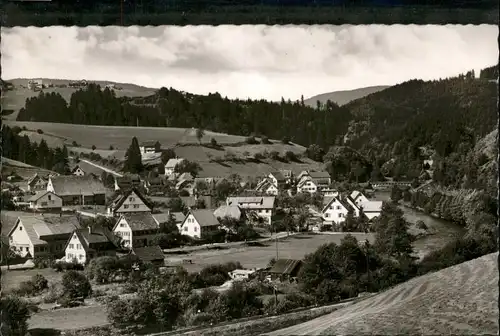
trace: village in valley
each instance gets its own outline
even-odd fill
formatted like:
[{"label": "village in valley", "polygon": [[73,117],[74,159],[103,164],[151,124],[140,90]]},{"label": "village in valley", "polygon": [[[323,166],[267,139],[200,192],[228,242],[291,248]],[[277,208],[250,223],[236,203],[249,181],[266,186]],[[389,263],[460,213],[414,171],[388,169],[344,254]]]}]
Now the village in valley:
[{"label": "village in valley", "polygon": [[[231,28],[242,40],[253,28],[173,27],[61,29],[60,34],[74,34],[66,40],[87,45],[83,59],[92,61],[79,67],[62,59],[50,66],[67,70],[61,80],[10,73],[12,79],[2,80],[1,241],[2,308],[7,307],[0,329],[2,335],[126,336],[145,335],[258,336],[340,334],[367,335],[496,333],[498,326],[498,278],[498,229],[498,144],[497,115],[498,67],[481,60],[472,71],[468,61],[423,81],[410,71],[386,85],[362,87],[372,71],[375,84],[384,84],[379,71],[366,67],[354,72],[344,66],[336,48],[345,47],[339,36],[367,36],[378,42],[384,28],[347,27],[303,28],[310,50],[317,51],[323,37],[332,33],[332,54],[306,60],[301,73],[290,61],[297,43],[275,48],[232,50],[199,51],[199,46],[214,47],[198,39],[202,30],[214,35]],[[480,26],[476,35],[443,25],[445,32],[462,39],[498,35]],[[264,75],[247,75],[255,64],[241,61],[242,55],[273,54],[257,67]],[[181,57],[170,65],[143,57],[151,50]],[[285,27],[268,27],[254,32],[258,38],[276,38]],[[231,73],[222,63],[206,56],[231,59],[246,71]],[[330,89],[333,82],[357,90],[317,93],[320,84]],[[118,82],[81,79],[105,70],[116,75],[101,75]],[[20,69],[16,50],[11,49],[5,58]],[[419,28],[401,28],[401,35],[412,39]],[[317,79],[311,86],[310,62],[314,63]],[[415,68],[414,63],[402,63],[400,72]],[[16,40],[19,29],[1,35]],[[38,39],[48,43],[48,27]],[[346,53],[372,45],[364,42]],[[471,61],[477,48],[467,48]],[[429,38],[442,35],[422,31]],[[118,48],[126,37],[127,49]],[[172,38],[185,31],[181,41]],[[364,60],[373,58],[369,49]]]}]

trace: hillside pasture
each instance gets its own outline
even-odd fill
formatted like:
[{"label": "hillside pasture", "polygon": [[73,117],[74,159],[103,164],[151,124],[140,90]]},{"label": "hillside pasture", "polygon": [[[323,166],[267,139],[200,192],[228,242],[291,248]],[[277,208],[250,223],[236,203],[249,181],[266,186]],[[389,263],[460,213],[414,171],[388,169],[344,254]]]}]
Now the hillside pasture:
[{"label": "hillside pasture", "polygon": [[26,180],[30,178],[36,173],[42,174],[46,175],[50,173],[55,173],[49,170],[34,166],[29,165],[22,162],[2,157],[2,174],[11,174],[14,172],[22,178]]},{"label": "hillside pasture", "polygon": [[460,334],[477,335],[494,335],[498,333],[498,299],[499,295],[498,280],[498,252],[423,276],[412,279],[366,300],[324,316],[307,322],[266,334],[270,336],[287,335],[372,335],[376,334],[385,335],[407,334],[430,335],[456,335]]},{"label": "hillside pasture", "polygon": [[[238,247],[216,250],[209,250],[197,251],[181,255],[166,255],[165,262],[173,264],[182,263],[183,258],[193,260],[193,264],[182,264],[190,272],[197,272],[207,265],[214,264],[239,261],[245,268],[261,268],[266,267],[268,263],[272,258],[276,258],[276,241],[270,241],[268,242],[261,242],[262,246],[248,247]],[[333,242],[339,244],[346,235],[341,233],[332,235],[312,234],[300,234],[291,236],[278,241],[278,254],[279,258],[302,259],[308,254],[317,250],[321,245]],[[359,240],[363,240],[367,239],[373,243],[373,234],[355,233],[351,233]]]},{"label": "hillside pasture", "polygon": [[[65,143],[70,146],[74,140],[82,147],[91,148],[94,144],[97,149],[101,149],[108,150],[110,146],[120,150],[126,150],[130,145],[132,137],[137,137],[139,143],[146,141],[159,141],[164,148],[172,147],[179,143],[198,143],[194,129],[186,128],[140,127],[114,126],[103,126],[55,123],[39,122],[29,122],[7,121],[4,122],[11,127],[16,126],[22,127],[24,126],[29,130],[35,131],[40,128],[46,135],[50,135],[64,139]],[[244,141],[245,137],[205,131],[205,136],[203,140],[209,142],[212,137],[219,143],[239,143]]]}]

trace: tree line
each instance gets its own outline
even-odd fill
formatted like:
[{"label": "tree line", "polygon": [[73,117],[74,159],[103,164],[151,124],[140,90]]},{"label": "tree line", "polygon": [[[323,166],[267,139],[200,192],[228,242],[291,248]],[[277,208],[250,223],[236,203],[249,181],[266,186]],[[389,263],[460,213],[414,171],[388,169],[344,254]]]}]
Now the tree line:
[{"label": "tree line", "polygon": [[12,128],[6,125],[3,125],[2,130],[2,156],[11,159],[35,166],[54,171],[61,174],[66,174],[70,173],[68,151],[66,146],[54,148],[49,148],[45,140],[41,139],[40,143],[32,142],[27,135],[21,136],[20,133],[23,130],[17,126]]}]

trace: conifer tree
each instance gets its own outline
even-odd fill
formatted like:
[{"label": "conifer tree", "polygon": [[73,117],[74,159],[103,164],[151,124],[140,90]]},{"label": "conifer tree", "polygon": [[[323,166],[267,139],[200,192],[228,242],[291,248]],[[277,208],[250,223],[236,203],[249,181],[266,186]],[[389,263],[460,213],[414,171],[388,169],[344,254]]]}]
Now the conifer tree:
[{"label": "conifer tree", "polygon": [[136,137],[133,137],[131,144],[126,153],[126,157],[124,167],[124,171],[129,173],[136,174],[143,170],[142,159],[138,141]]}]

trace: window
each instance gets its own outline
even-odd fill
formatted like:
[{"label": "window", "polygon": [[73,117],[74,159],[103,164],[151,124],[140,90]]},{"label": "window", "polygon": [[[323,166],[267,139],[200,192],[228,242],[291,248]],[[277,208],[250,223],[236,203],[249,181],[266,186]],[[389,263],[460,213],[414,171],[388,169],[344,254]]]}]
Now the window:
[{"label": "window", "polygon": [[341,209],[341,206],[337,205],[336,209],[337,207],[337,210],[339,210]]},{"label": "window", "polygon": [[124,207],[124,209],[128,209],[129,207],[129,205],[125,204]]},{"label": "window", "polygon": [[132,202],[134,201],[134,198],[133,197],[129,197],[129,201]]},{"label": "window", "polygon": [[48,195],[48,200],[51,201],[51,195]]},{"label": "window", "polygon": [[198,230],[198,229],[195,225],[194,230],[196,233]]},{"label": "window", "polygon": [[184,227],[184,231],[187,232],[188,231],[188,227],[186,227],[188,226]]},{"label": "window", "polygon": [[73,258],[73,254],[69,253],[68,252],[67,257],[68,259],[72,259]]},{"label": "window", "polygon": [[338,217],[341,218],[342,216],[341,212],[340,214],[339,212]]},{"label": "window", "polygon": [[69,244],[69,248],[72,249],[74,248],[74,244]]},{"label": "window", "polygon": [[19,229],[19,231],[22,231],[22,226],[20,226]]},{"label": "window", "polygon": [[120,227],[125,227],[126,226],[125,223],[120,223]]},{"label": "window", "polygon": [[139,204],[134,204],[133,207],[135,208],[139,208]]},{"label": "window", "polygon": [[76,247],[77,249],[81,249],[81,244],[77,244]]},{"label": "window", "polygon": [[330,214],[329,213],[325,213],[325,217],[328,218],[330,217]]},{"label": "window", "polygon": [[83,255],[81,253],[79,256],[80,261],[81,260],[83,259]]},{"label": "window", "polygon": [[29,247],[25,247],[26,252],[29,252]]}]

